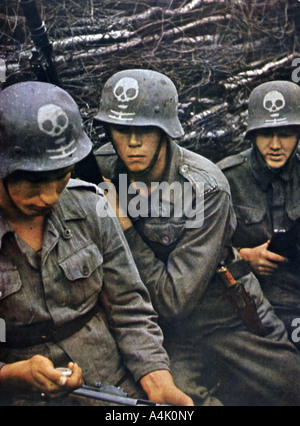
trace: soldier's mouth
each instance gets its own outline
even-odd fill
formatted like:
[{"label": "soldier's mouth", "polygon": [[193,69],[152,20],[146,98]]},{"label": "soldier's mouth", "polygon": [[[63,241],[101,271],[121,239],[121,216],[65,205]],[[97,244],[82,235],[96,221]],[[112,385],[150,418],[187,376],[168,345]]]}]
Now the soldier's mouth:
[{"label": "soldier's mouth", "polygon": [[268,154],[269,157],[274,159],[278,159],[276,160],[284,158],[284,155],[282,154]]},{"label": "soldier's mouth", "polygon": [[46,207],[42,207],[30,206],[28,209],[33,212],[36,213],[45,214],[49,212],[51,210],[52,206]]}]

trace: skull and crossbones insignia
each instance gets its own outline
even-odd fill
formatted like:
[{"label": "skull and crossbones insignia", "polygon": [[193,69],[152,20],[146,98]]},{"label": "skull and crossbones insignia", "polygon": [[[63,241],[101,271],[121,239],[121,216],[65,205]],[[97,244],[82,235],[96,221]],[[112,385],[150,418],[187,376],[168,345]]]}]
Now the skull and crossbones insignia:
[{"label": "skull and crossbones insignia", "polygon": [[74,138],[69,144],[65,133],[69,127],[69,119],[67,113],[59,106],[53,104],[49,104],[41,107],[38,112],[37,120],[39,129],[45,134],[53,138],[55,143],[58,147],[55,149],[49,149],[46,151],[50,154],[50,158],[54,160],[63,159],[69,156],[74,154],[77,150],[75,146],[76,142]]},{"label": "skull and crossbones insignia", "polygon": [[111,118],[116,119],[123,121],[132,121],[137,113],[126,113],[122,111],[128,109],[131,102],[138,98],[139,94],[139,85],[138,81],[132,78],[125,77],[121,79],[116,85],[113,91],[113,93],[119,104],[118,105],[119,111],[111,110],[112,115],[110,115]]},{"label": "skull and crossbones insignia", "polygon": [[282,93],[278,91],[272,91],[268,93],[267,93],[264,99],[263,105],[266,111],[267,110],[270,114],[271,120],[265,120],[267,124],[283,124],[287,122],[287,118],[279,118],[280,116],[281,111],[285,108],[286,104],[286,101]]},{"label": "skull and crossbones insignia", "polygon": [[67,115],[60,106],[49,104],[51,105],[46,105],[40,108],[38,114],[38,123],[40,130],[50,136],[55,138],[61,136],[66,129],[67,129],[69,124],[69,120]]}]

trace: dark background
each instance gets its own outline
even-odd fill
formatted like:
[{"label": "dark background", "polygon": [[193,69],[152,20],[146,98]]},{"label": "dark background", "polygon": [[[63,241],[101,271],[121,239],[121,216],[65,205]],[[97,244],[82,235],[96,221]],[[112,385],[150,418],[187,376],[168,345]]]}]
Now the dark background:
[{"label": "dark background", "polygon": [[[130,68],[147,68],[167,74],[177,86],[180,98],[180,118],[187,134],[179,144],[216,161],[247,148],[248,142],[243,139],[247,122],[247,103],[250,92],[258,85],[266,81],[277,79],[292,80],[293,60],[300,58],[299,39],[300,17],[300,2],[296,0],[272,0],[268,1],[252,0],[130,0],[115,1],[111,0],[36,0],[38,8],[45,23],[53,46],[54,58],[63,88],[71,94],[80,106],[86,129],[97,148],[103,143],[102,131],[92,119],[97,111],[100,93],[106,80],[117,71]],[[0,57],[7,63],[7,81],[4,86],[17,82],[37,79],[30,62],[33,46],[32,39],[18,0],[0,0]]]}]

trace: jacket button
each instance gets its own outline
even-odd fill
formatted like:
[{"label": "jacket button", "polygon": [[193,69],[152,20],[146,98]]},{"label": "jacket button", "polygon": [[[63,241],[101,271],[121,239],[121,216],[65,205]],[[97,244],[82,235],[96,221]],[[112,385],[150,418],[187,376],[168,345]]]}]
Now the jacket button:
[{"label": "jacket button", "polygon": [[181,168],[182,173],[187,173],[189,171],[189,167],[187,165],[183,165]]},{"label": "jacket button", "polygon": [[166,243],[166,246],[169,242],[169,237],[165,236],[164,236],[162,240],[165,245]]},{"label": "jacket button", "polygon": [[67,240],[71,239],[73,236],[72,231],[69,229],[65,229],[63,233],[63,238]]},{"label": "jacket button", "polygon": [[89,274],[89,268],[88,267],[84,267],[83,270],[83,276],[88,276]]}]

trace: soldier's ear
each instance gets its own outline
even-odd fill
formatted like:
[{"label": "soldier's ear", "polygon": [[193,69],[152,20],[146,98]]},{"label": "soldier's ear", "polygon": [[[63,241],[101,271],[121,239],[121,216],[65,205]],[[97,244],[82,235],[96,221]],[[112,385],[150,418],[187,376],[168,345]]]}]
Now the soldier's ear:
[{"label": "soldier's ear", "polygon": [[257,133],[256,131],[253,131],[249,132],[246,136],[246,140],[248,140],[251,144],[253,146],[257,145],[256,144],[256,137]]},{"label": "soldier's ear", "polygon": [[110,139],[111,139],[111,133],[109,124],[105,123],[103,123],[103,127],[107,138]]}]

